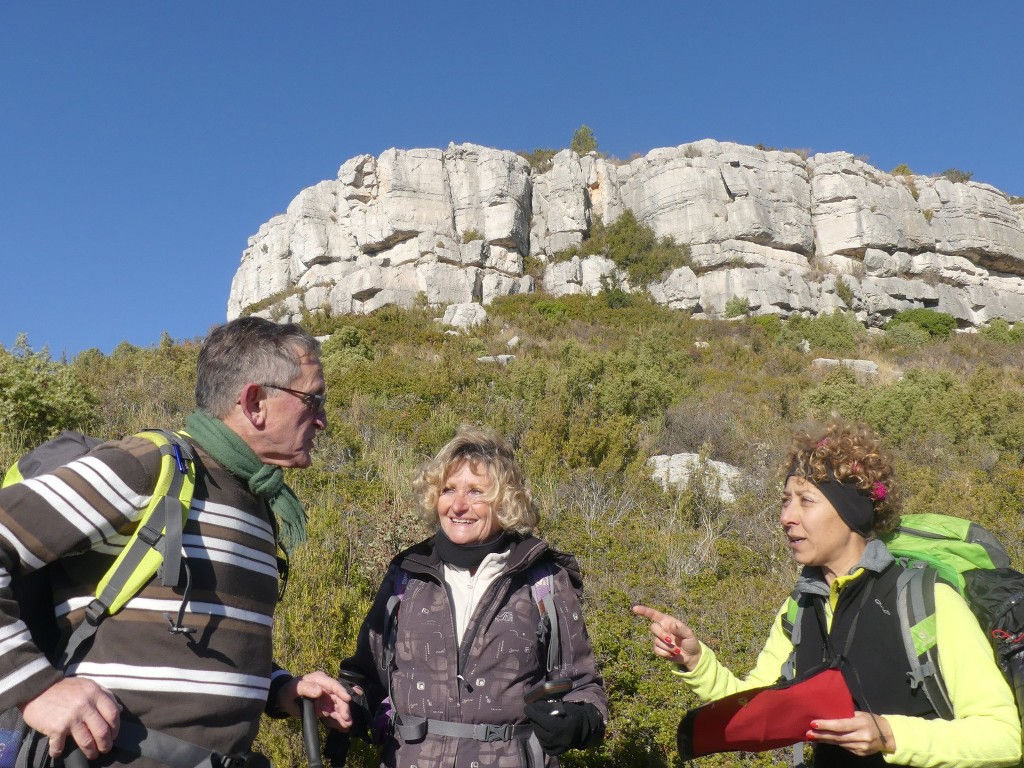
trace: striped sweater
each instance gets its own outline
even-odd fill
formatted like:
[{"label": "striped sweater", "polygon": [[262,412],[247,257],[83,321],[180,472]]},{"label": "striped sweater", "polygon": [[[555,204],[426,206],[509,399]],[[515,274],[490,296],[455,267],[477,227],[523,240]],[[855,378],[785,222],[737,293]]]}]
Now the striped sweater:
[{"label": "striped sweater", "polygon": [[[111,690],[123,706],[124,715],[140,719],[145,725],[226,754],[250,748],[267,700],[272,675],[286,674],[272,666],[271,622],[278,595],[278,572],[271,512],[246,487],[199,448],[196,489],[183,537],[183,550],[191,572],[192,589],[183,624],[195,630],[191,635],[169,633],[168,617],[175,618],[181,604],[181,590],[162,587],[155,578],[117,614],[103,621],[90,647],[69,668],[66,674],[89,678]],[[127,541],[146,506],[159,472],[159,452],[150,440],[134,437],[97,447],[92,453],[58,470],[0,490],[0,710],[30,700],[62,677],[36,649],[10,598],[11,576],[50,563],[56,615],[65,637],[80,621],[98,582]]]}]

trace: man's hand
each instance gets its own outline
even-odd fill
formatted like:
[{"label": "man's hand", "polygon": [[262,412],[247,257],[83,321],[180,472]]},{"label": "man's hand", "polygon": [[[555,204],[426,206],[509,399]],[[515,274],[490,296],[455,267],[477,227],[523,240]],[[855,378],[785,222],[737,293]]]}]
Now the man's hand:
[{"label": "man's hand", "polygon": [[352,696],[341,682],[321,671],[317,671],[303,676],[294,678],[280,688],[277,705],[292,717],[301,716],[297,699],[303,697],[315,700],[317,716],[328,727],[348,732],[354,724],[351,709]]},{"label": "man's hand", "polygon": [[69,735],[88,759],[93,760],[110,750],[119,728],[120,705],[108,690],[87,678],[69,677],[55,684],[34,699],[21,706],[23,718],[28,725],[48,738],[50,756],[54,758],[62,756]]}]

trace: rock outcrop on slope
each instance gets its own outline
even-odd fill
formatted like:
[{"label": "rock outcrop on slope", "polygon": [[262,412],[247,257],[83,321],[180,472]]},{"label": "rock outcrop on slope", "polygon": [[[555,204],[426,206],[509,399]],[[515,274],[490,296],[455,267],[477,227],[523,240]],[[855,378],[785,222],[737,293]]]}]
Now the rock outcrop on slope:
[{"label": "rock outcrop on slope", "polygon": [[609,277],[625,285],[611,260],[597,254],[558,261],[555,254],[581,244],[596,215],[609,224],[627,209],[657,233],[691,245],[692,266],[679,268],[649,286],[632,286],[668,306],[710,317],[721,317],[730,298],[744,298],[752,313],[819,313],[848,308],[872,325],[905,308],[928,307],[952,314],[964,328],[999,317],[1014,323],[1024,319],[1024,204],[988,184],[883,172],[846,153],[802,155],[707,140],[652,151],[626,164],[565,150],[555,155],[549,169],[538,174],[516,153],[471,145],[451,145],[446,149],[388,150],[376,158],[365,154],[343,163],[336,179],[309,187],[251,237],[233,281],[228,304],[228,318],[251,312],[294,319],[305,309],[347,313],[369,312],[387,304],[411,305],[420,296],[433,305],[488,303],[496,297],[538,289],[524,265],[530,256],[545,264],[541,288],[552,294],[597,293]]}]

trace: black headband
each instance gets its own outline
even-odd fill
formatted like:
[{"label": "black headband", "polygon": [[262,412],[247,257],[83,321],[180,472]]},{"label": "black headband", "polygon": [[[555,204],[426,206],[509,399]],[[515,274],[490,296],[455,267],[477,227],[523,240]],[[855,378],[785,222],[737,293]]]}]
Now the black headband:
[{"label": "black headband", "polygon": [[[861,490],[852,483],[842,483],[837,480],[831,469],[829,469],[827,479],[819,483],[808,476],[802,476],[804,480],[812,484],[827,498],[843,521],[850,529],[866,538],[871,534],[874,520],[874,503],[866,491]],[[794,468],[788,476],[798,475]]]}]

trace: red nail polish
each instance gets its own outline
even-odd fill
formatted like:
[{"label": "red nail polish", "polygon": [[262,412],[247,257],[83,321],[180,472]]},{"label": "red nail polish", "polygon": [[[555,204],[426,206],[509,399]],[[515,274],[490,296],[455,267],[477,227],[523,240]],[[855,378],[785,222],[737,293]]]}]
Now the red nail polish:
[{"label": "red nail polish", "polygon": [[666,636],[664,639],[665,642],[671,645],[674,645],[674,639],[670,636]]},{"label": "red nail polish", "polygon": [[680,655],[682,652],[680,648],[676,647],[675,646],[672,650],[672,654],[675,655]]},{"label": "red nail polish", "polygon": [[815,740],[815,736],[813,732],[814,731],[808,731],[806,734],[806,740],[811,741]]},{"label": "red nail polish", "polygon": [[810,725],[811,729],[818,729],[819,725],[819,721],[812,721]]}]

